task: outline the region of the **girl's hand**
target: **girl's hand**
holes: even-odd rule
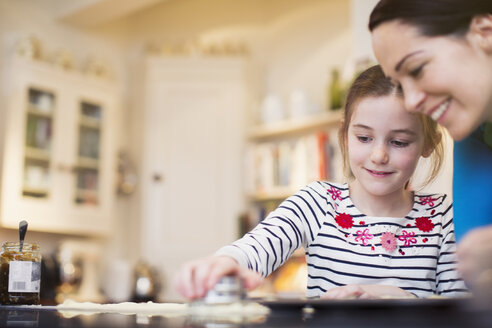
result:
[[[466,234],[464,238],[459,243],[457,247],[458,266],[458,270],[467,284],[474,292],[491,291],[492,287],[492,225],[475,229]]]
[[[347,285],[345,286],[337,287],[330,290],[325,293],[320,299],[367,299],[390,298],[415,298],[414,295],[400,288],[394,286],[384,285]]]
[[[182,296],[190,300],[203,298],[209,290],[213,288],[220,278],[229,275],[237,275],[242,278],[244,284],[247,289],[253,289],[257,287],[262,283],[263,279],[258,273],[247,269],[241,268],[237,262],[233,258],[226,256],[212,256],[188,262],[179,270],[174,280],[174,286]]]

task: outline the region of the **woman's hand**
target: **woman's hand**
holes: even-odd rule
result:
[[[458,266],[458,270],[467,284],[467,286],[475,292],[492,291],[492,225],[489,226],[475,229],[466,234],[464,238],[459,243],[457,248]]]
[[[257,287],[262,283],[263,279],[258,273],[247,269],[241,268],[237,262],[233,258],[226,256],[212,256],[188,262],[180,269],[174,280],[174,286],[183,297],[192,300],[204,297],[208,291],[213,288],[220,278],[229,275],[237,275],[242,278],[244,284],[247,289],[253,289]]]
[[[390,298],[415,298],[414,295],[400,288],[394,286],[384,285],[348,285],[344,286],[338,287],[328,290],[320,299],[367,299]]]

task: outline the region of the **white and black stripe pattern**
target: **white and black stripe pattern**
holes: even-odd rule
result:
[[[242,266],[256,271],[266,277],[280,266],[300,247],[305,248],[308,268],[307,297],[319,297],[331,288],[351,284],[380,284],[397,286],[420,297],[427,297],[434,294],[449,296],[460,296],[469,293],[456,271],[454,228],[452,217],[452,203],[446,195],[415,193],[413,208],[407,216],[400,218],[366,216],[357,209],[350,199],[348,185],[317,181],[310,184],[286,200],[253,230],[232,244],[221,248],[216,254],[233,256]],[[391,252],[382,247],[380,239],[383,232],[390,232],[397,237],[397,248]],[[416,218],[428,217],[434,226],[431,231],[425,232],[416,226]],[[353,220],[353,227],[343,228],[334,219],[341,213],[350,215]],[[356,236],[367,228],[372,238],[367,240],[365,246]],[[398,239],[403,233],[412,235],[414,242],[409,242],[405,246],[405,240]],[[337,190],[339,194],[335,195],[327,190]]]

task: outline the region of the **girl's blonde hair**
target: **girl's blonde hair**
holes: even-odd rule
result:
[[[352,116],[360,101],[365,98],[372,97],[380,97],[392,95],[399,97],[403,97],[401,90],[396,87],[384,74],[380,66],[375,65],[362,72],[354,81],[348,91],[345,104],[343,119],[339,131],[339,145],[342,153],[344,174],[349,178],[354,177],[349,165],[347,145],[348,131]],[[443,162],[444,156],[444,148],[440,129],[436,122],[429,117],[421,113],[414,113],[418,118],[421,123],[424,136],[424,150],[433,149],[431,156],[430,154],[431,163],[431,167],[423,186],[428,184],[435,179],[439,172]]]

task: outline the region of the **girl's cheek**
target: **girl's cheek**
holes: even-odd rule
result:
[[[409,152],[404,152],[400,153],[396,160],[397,160],[400,166],[405,167],[414,167],[416,166],[418,162],[420,157],[419,152],[415,151],[407,151]]]

